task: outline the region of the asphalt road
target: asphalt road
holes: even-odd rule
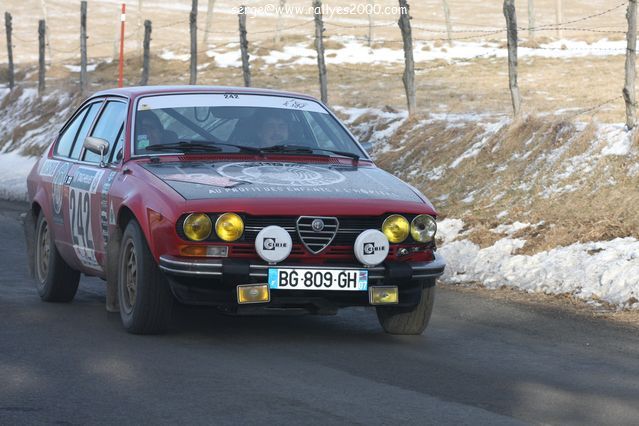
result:
[[[396,337],[383,334],[373,312],[362,309],[345,310],[333,317],[224,317],[209,309],[180,307],[176,312],[173,330],[166,336],[131,336],[122,330],[118,315],[105,313],[103,281],[84,278],[73,304],[41,303],[27,274],[23,236],[18,220],[20,205],[0,203],[0,424],[111,424],[263,424],[267,423],[320,424],[509,424],[514,423],[637,424],[639,417],[639,338],[634,330],[599,320],[592,320],[551,308],[539,308],[491,299],[489,293],[462,292],[439,287],[432,322],[423,337]]]

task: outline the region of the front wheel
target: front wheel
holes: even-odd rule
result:
[[[386,333],[401,335],[421,335],[427,326],[431,316],[434,303],[435,293],[435,287],[434,282],[427,285],[422,289],[421,300],[416,306],[409,308],[390,306],[382,306],[376,307],[377,314],[380,324]]]
[[[72,269],[61,256],[56,248],[52,233],[44,214],[40,212],[36,225],[35,240],[35,275],[38,294],[43,301],[52,302],[69,302],[73,300],[78,288],[80,277],[80,273]]]
[[[166,332],[170,322],[173,300],[166,278],[159,269],[149,249],[139,224],[133,219],[126,228],[121,241],[118,265],[118,293],[121,317],[123,325],[128,332],[136,334],[158,334]]]

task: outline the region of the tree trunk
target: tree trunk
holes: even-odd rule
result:
[[[205,50],[208,49],[208,45],[209,33],[210,33],[213,19],[214,8],[215,4],[215,0],[208,0],[207,10],[206,23],[204,31],[203,40],[203,45]]]

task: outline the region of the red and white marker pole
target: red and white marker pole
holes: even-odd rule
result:
[[[123,73],[124,51],[124,41],[125,29],[126,13],[125,15],[126,9],[126,4],[122,2],[121,17],[120,42],[119,57],[119,68],[118,87],[123,87]]]

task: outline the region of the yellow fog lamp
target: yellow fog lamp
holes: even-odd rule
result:
[[[397,304],[399,300],[398,293],[398,286],[374,286],[369,288],[369,301],[371,305],[378,305]]]
[[[244,228],[244,223],[240,216],[234,213],[224,213],[216,220],[215,229],[218,237],[224,241],[231,242],[238,240],[242,236]]]
[[[400,243],[404,241],[408,236],[410,231],[410,225],[407,219],[403,216],[395,214],[396,215],[392,215],[385,219],[382,226],[382,231],[386,236],[390,243]]]
[[[208,215],[201,213],[192,213],[184,221],[183,226],[183,230],[186,237],[193,241],[202,241],[206,239],[210,236],[212,229],[212,223]]]
[[[435,219],[429,215],[424,214],[416,216],[412,221],[411,224],[411,235],[416,242],[426,243],[431,241],[434,239],[437,229],[437,225]]]
[[[267,284],[249,284],[245,285],[237,285],[237,300],[239,304],[266,303],[270,301],[270,293],[269,288]]]

